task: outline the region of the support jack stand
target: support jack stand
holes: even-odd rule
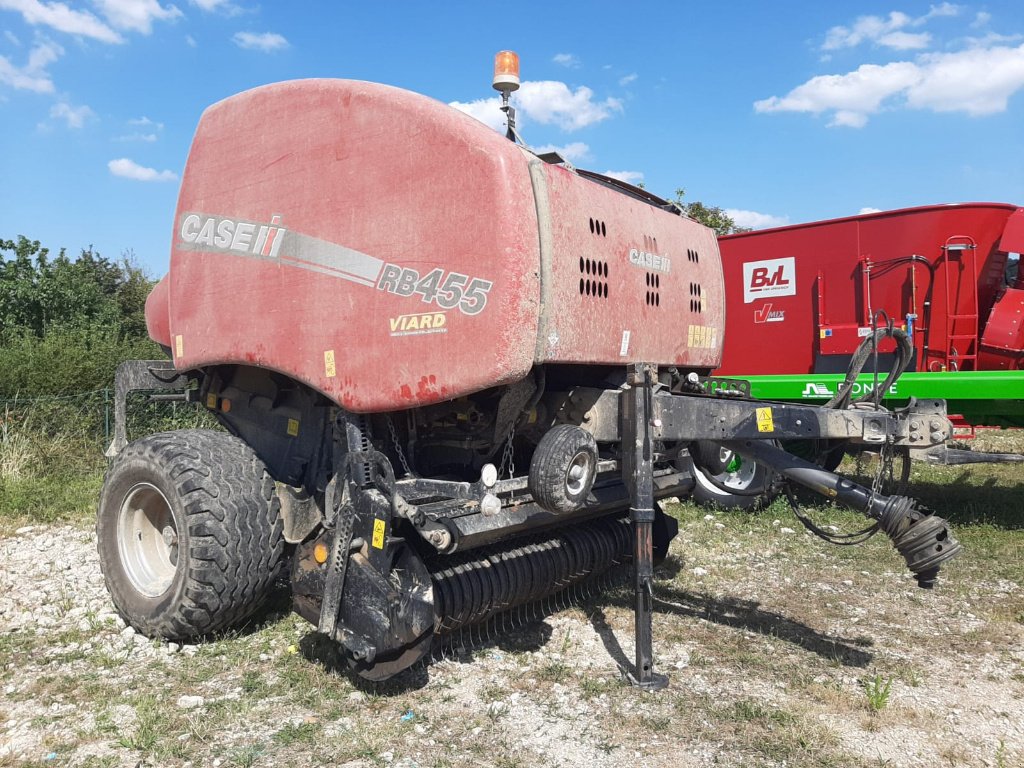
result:
[[[634,531],[635,665],[633,672],[626,671],[625,676],[630,684],[643,690],[654,691],[667,687],[669,681],[667,676],[655,673],[653,669],[652,628],[653,595],[652,590],[653,566],[653,543],[652,528],[655,517],[653,482],[653,444],[650,432],[653,416],[654,369],[650,366],[637,364],[630,366],[628,380],[630,388],[623,392],[622,456],[623,478],[631,496],[630,518]]]

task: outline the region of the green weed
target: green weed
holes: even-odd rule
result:
[[[892,678],[884,678],[877,674],[875,676],[864,681],[863,685],[869,708],[874,712],[880,711],[886,707],[889,701],[892,689]]]

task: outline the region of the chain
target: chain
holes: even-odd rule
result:
[[[882,446],[879,455],[879,467],[872,483],[872,496],[881,495],[883,484],[887,482],[889,487],[893,488],[893,465],[895,452],[891,443],[887,440]]]
[[[390,437],[395,447],[401,465],[406,476],[415,476],[411,470],[401,444],[398,438],[396,430],[390,415],[389,414],[387,421]]]
[[[513,441],[515,429],[515,423],[510,430],[504,446],[498,472],[498,477],[501,478],[507,470],[509,479],[515,478],[515,468],[513,452]],[[509,496],[510,500],[514,499],[514,491]]]
[[[509,432],[503,451],[498,474],[501,478],[507,470],[510,479],[515,477],[515,469],[513,453],[514,426]]]

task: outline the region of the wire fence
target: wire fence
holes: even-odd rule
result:
[[[97,450],[101,454],[111,442],[114,430],[114,388],[104,388],[85,392],[30,397],[18,396],[0,399],[0,447],[9,448],[15,443],[40,447],[40,443],[57,443],[69,452],[74,450],[90,452]],[[144,393],[132,393],[126,404],[126,421],[130,438],[162,430],[212,425],[212,419],[194,404],[182,401],[153,400]],[[86,457],[68,455],[69,461]]]

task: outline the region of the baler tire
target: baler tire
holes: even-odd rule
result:
[[[563,424],[554,427],[542,436],[533,454],[528,477],[528,489],[538,505],[551,512],[564,513],[575,511],[585,504],[597,475],[598,450],[594,436],[576,425]],[[583,477],[574,479],[569,474],[573,467],[581,467]]]
[[[237,624],[257,610],[271,591],[282,564],[284,548],[283,529],[274,482],[262,462],[246,444],[230,434],[208,430],[181,430],[150,435],[129,444],[110,464],[101,494],[96,527],[101,570],[115,607],[127,623],[146,636],[177,640],[201,637]]]
[[[708,480],[704,470],[697,466],[690,457],[685,457],[685,467],[694,477],[693,500],[701,505],[728,509],[755,510],[767,504],[770,500],[768,493],[771,477],[770,471],[758,464],[752,462],[754,467],[752,475],[748,478],[743,478],[741,487],[744,492],[764,488],[764,495],[752,495],[730,494],[715,486]],[[728,472],[713,477],[721,484],[727,481]]]

